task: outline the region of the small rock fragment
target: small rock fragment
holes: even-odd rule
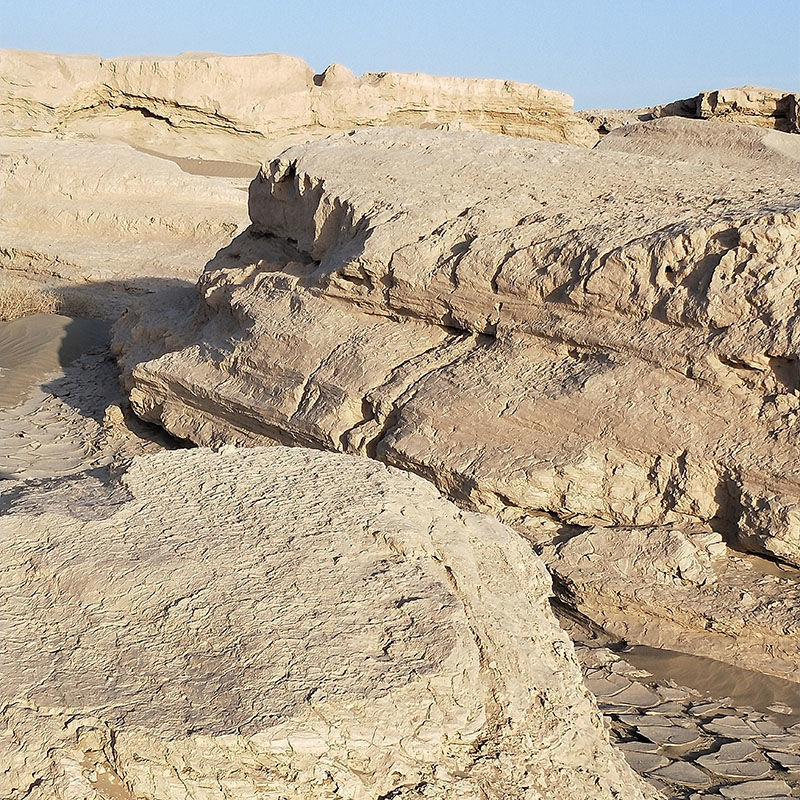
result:
[[[655,770],[654,775],[674,783],[689,786],[693,788],[702,788],[708,786],[711,782],[709,776],[701,770],[687,762],[681,761],[676,761],[656,771]]]

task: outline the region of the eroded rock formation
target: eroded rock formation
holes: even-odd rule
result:
[[[692,98],[677,101],[658,107],[654,110],[654,116],[682,116],[703,119],[714,119],[734,123],[742,123],[787,132],[800,133],[800,120],[798,116],[798,108],[800,104],[800,94],[756,86],[744,86],[732,88],[701,92]]]
[[[53,480],[18,488],[5,498],[3,589],[9,598],[4,613],[2,700],[4,767],[0,780],[4,797],[235,798],[282,796],[317,798],[622,798],[633,800],[653,795],[610,747],[593,699],[584,688],[571,644],[548,610],[549,576],[525,540],[491,518],[462,511],[441,498],[429,483],[366,459],[284,448],[239,450],[167,452],[138,458],[117,483],[94,489],[82,504],[74,481]]]
[[[800,133],[800,93],[753,86],[745,86],[734,88],[701,92],[693,97],[664,104],[633,109],[591,109],[577,112],[577,116],[587,121],[602,136],[620,127],[660,118],[677,117],[719,121],[736,124],[742,124],[791,133]]]
[[[42,136],[0,136],[0,184],[3,196],[1,217],[0,272],[5,286],[19,285],[19,292],[36,292],[42,285],[71,293],[74,313],[115,319],[130,300],[130,295],[181,282],[195,282],[208,258],[248,224],[243,192],[231,180],[186,174],[173,162],[147,155],[119,142],[98,142]]]
[[[199,303],[158,313],[158,321],[130,312],[117,327],[117,345],[136,412],[199,444],[283,442],[366,454],[433,480],[449,497],[507,520],[540,545],[592,526],[639,528],[658,526],[716,528],[741,546],[800,564],[797,310],[800,215],[795,173],[778,160],[736,170],[605,150],[601,152],[480,135],[383,130],[357,132],[289,151],[262,172],[249,191],[252,228],[215,259],[199,284]],[[737,647],[716,648],[711,636],[702,655],[738,659]]]
[[[335,64],[317,76],[301,59],[275,54],[234,57],[188,54],[174,58],[130,58],[104,59],[94,56],[69,56],[23,51],[1,51],[0,56],[0,123],[17,131],[83,134],[96,138],[107,137],[177,155],[260,163],[269,154],[276,155],[286,146],[357,126],[390,124],[416,127],[465,126],[497,133],[591,146],[598,136],[588,123],[572,114],[572,98],[562,93],[512,81],[436,77],[420,74],[371,73],[358,78],[346,68]]]

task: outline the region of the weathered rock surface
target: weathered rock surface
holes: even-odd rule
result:
[[[749,546],[800,563],[797,320],[800,202],[794,177],[775,169],[738,173],[610,152],[603,153],[483,135],[385,130],[361,132],[289,151],[251,185],[252,230],[219,255],[201,282],[198,313],[183,320],[161,314],[156,324],[132,314],[118,327],[117,342],[138,414],[198,443],[277,441],[365,453],[428,477],[453,497],[498,514],[536,536],[541,523],[550,537],[554,524],[646,526],[677,522],[724,524]],[[168,346],[157,342],[164,327],[172,329]],[[159,347],[174,351],[143,364]]]
[[[560,544],[545,547],[545,558],[564,600],[601,626],[607,633],[628,641],[644,641],[653,646],[685,651],[800,682],[800,587],[796,573],[786,572],[785,577],[764,574],[752,563],[728,551],[718,533],[665,528],[592,528]]]
[[[717,119],[728,122],[741,123],[793,133],[800,133],[800,120],[797,115],[800,104],[800,94],[762,87],[752,86],[740,87],[701,92],[692,98],[677,101],[654,108],[654,116],[684,116],[705,119]]]
[[[609,745],[594,703],[583,687],[572,646],[548,610],[549,577],[527,542],[491,518],[460,511],[419,478],[390,470],[374,461],[301,450],[224,448],[139,457],[119,482],[92,494],[93,502],[76,504],[74,482],[52,481],[18,488],[8,497],[4,531],[4,672],[1,685],[5,752],[1,782],[4,797],[223,798],[282,796],[369,798],[640,798],[651,794]]]
[[[0,273],[4,282],[20,284],[19,292],[32,291],[43,285],[69,289],[76,312],[115,318],[135,294],[178,283],[195,282],[206,262],[248,224],[243,192],[228,180],[186,174],[174,163],[139,152],[122,143],[63,139],[50,136],[5,136],[0,138],[0,184],[3,200],[0,216]]]
[[[666,117],[661,119],[618,127],[598,142],[597,149],[625,152],[693,163],[699,166],[734,169],[741,172],[771,169],[781,172],[800,171],[800,136],[747,125]]]
[[[0,124],[18,131],[65,132],[118,139],[175,155],[260,163],[268,154],[277,155],[285,146],[362,125],[408,125],[414,127],[467,126],[492,132],[590,146],[597,141],[597,134],[587,122],[572,115],[572,99],[566,94],[512,81],[436,77],[420,74],[370,73],[359,78],[342,65],[332,65],[319,76],[301,59],[275,54],[234,57],[188,54],[172,58],[105,58],[3,50],[0,54]]]
[[[791,133],[800,133],[800,94],[755,86],[744,86],[735,88],[702,92],[691,98],[635,109],[592,109],[579,111],[576,115],[585,120],[602,136],[620,127],[664,117],[681,117],[749,125]]]

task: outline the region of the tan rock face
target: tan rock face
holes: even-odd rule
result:
[[[679,117],[709,120],[760,127],[790,133],[800,133],[800,94],[755,86],[745,86],[734,88],[701,92],[696,96],[660,105],[625,110],[611,109],[594,109],[577,112],[577,116],[587,121],[602,136],[620,127],[660,118]]]
[[[714,119],[707,121],[670,117],[614,128],[596,147],[601,150],[611,150],[693,163],[703,167],[727,168],[742,172],[767,169],[790,174],[792,170],[800,170],[800,136],[752,126],[719,122]]]
[[[77,315],[116,317],[130,300],[130,294],[196,280],[207,260],[248,224],[243,191],[229,180],[185,174],[175,163],[138,152],[123,143],[62,139],[51,136],[0,136],[0,187],[2,194],[0,265],[4,282],[23,282],[28,288],[44,285],[70,288]]]
[[[269,153],[275,155],[288,145],[356,126],[389,124],[422,127],[461,124],[493,132],[591,146],[598,140],[593,127],[572,114],[572,98],[562,93],[511,81],[436,77],[420,74],[372,73],[357,78],[343,66],[333,65],[317,77],[303,60],[277,54],[237,57],[184,55],[176,58],[129,58],[104,60],[94,56],[69,56],[19,51],[4,51],[0,54],[1,124],[18,131],[74,133],[111,138],[177,155],[259,163]]]
[[[608,744],[596,707],[583,687],[572,647],[549,612],[547,573],[526,542],[492,518],[459,511],[426,482],[367,460],[297,449],[169,452],[138,458],[119,483],[94,491],[87,505],[75,503],[75,485],[51,480],[4,497],[4,673],[0,686],[6,750],[1,783],[4,797],[96,797],[166,799],[185,793],[203,797],[416,798],[642,798],[650,794]]]
[[[725,527],[751,547],[800,563],[800,531],[794,521],[800,497],[796,435],[798,421],[797,316],[799,215],[795,177],[778,168],[735,172],[612,152],[594,152],[483,135],[386,130],[356,133],[288,152],[269,166],[250,188],[251,231],[218,257],[200,283],[200,303],[193,318],[172,317],[170,346],[160,348],[147,320],[130,313],[118,328],[117,340],[137,413],[192,441],[256,443],[270,440],[364,453],[426,476],[454,498],[499,514],[536,538],[548,539],[559,524],[646,526],[677,522],[705,522]]]
[[[642,527],[638,528],[591,528],[561,543],[545,547],[544,557],[564,600],[601,625],[606,632],[629,641],[645,641],[655,646],[707,656],[748,669],[800,682],[800,590],[797,571],[784,570],[782,574],[766,575],[754,560],[728,550],[719,535],[708,531]]]

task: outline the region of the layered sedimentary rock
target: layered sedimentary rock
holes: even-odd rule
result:
[[[702,92],[691,98],[635,109],[593,109],[577,112],[577,116],[585,120],[602,136],[619,127],[665,117],[681,117],[748,125],[790,133],[800,133],[800,94],[755,86],[744,86],[735,88]]]
[[[727,549],[719,534],[701,529],[678,529],[667,526],[660,528],[591,528],[573,537],[545,548],[545,557],[552,573],[557,577],[559,593],[564,600],[601,626],[607,634],[629,641],[645,641],[654,646],[709,655],[742,668],[800,682],[800,588],[797,571],[783,570],[776,574],[764,574],[757,562]]]
[[[131,312],[118,324],[116,345],[137,414],[199,444],[224,442],[297,444],[366,454],[427,477],[458,502],[496,514],[541,544],[584,527],[712,526],[744,547],[800,564],[800,488],[797,308],[800,205],[794,173],[776,162],[736,171],[606,150],[602,152],[475,134],[375,130],[354,133],[289,151],[263,171],[250,190],[251,230],[218,255],[199,284],[199,301],[152,316]],[[737,650],[709,646],[702,654],[735,659]]]
[[[654,108],[653,117],[670,116],[674,115],[704,119],[714,119],[735,123],[741,123],[793,133],[800,133],[800,121],[798,117],[798,108],[800,104],[800,94],[751,85],[733,88],[701,92],[694,97],[678,101]]]
[[[109,137],[176,155],[260,163],[269,153],[275,155],[289,144],[364,125],[463,126],[499,133],[591,146],[598,138],[590,125],[572,114],[572,98],[562,93],[512,81],[435,77],[421,74],[369,73],[359,78],[342,65],[333,65],[318,75],[301,59],[277,54],[236,57],[188,54],[174,58],[132,58],[104,59],[94,56],[71,56],[4,50],[0,56],[0,123],[15,130],[84,134],[96,138]]]
[[[20,282],[20,293],[43,286],[69,287],[78,313],[89,308],[90,314],[115,318],[128,301],[127,295],[182,281],[195,281],[208,259],[248,224],[243,192],[228,180],[186,174],[174,163],[139,152],[119,142],[101,143],[50,136],[7,136],[0,138],[0,181],[3,197],[1,217],[0,268],[4,283]]]
[[[651,794],[609,745],[593,700],[583,687],[571,644],[548,610],[549,577],[527,542],[491,518],[458,510],[424,481],[367,460],[299,449],[198,450],[139,457],[118,482],[82,495],[63,479],[18,488],[3,499],[8,511],[4,525],[4,674],[0,682],[5,752],[1,783],[4,797],[213,798],[283,797],[334,798],[642,798]]]

